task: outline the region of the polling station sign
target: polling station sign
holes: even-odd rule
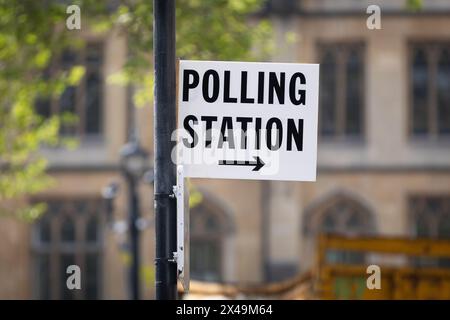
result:
[[[176,163],[184,166],[185,177],[304,181],[316,181],[318,105],[319,85],[319,64],[270,63],[209,61],[180,61],[178,73],[178,119]]]

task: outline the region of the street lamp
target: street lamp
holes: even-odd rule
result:
[[[134,180],[135,183],[142,178],[144,174],[149,168],[148,163],[148,154],[140,145],[139,141],[136,137],[132,137],[120,150],[120,161],[121,169],[124,174],[126,178]]]
[[[136,135],[133,135],[129,141],[124,145],[120,151],[120,165],[121,171],[125,178],[127,184],[128,194],[128,221],[129,241],[131,257],[131,264],[129,269],[130,295],[131,299],[139,301],[140,295],[139,266],[140,266],[139,251],[140,248],[139,243],[139,198],[137,188],[140,180],[149,168],[148,161],[148,154],[140,145]]]
[[[102,196],[105,201],[106,220],[107,224],[112,226],[113,222],[113,214],[115,210],[114,203],[115,198],[116,198],[119,191],[119,186],[117,182],[113,181],[102,189]]]

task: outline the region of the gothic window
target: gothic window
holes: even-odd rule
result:
[[[47,211],[33,226],[32,244],[35,267],[34,277],[35,281],[35,297],[39,299],[99,299],[101,295],[100,287],[102,243],[101,230],[102,212],[101,201],[90,199],[67,200],[51,199],[47,202]],[[66,283],[68,275],[66,271],[69,265],[78,265],[82,271],[81,282],[81,290],[68,290]]]
[[[364,236],[372,234],[375,232],[374,222],[372,213],[362,204],[357,200],[345,195],[338,194],[311,208],[307,212],[305,216],[305,232],[315,239],[322,234],[337,234],[347,236]],[[360,253],[330,251],[327,256],[328,262],[341,263],[360,263],[364,262],[364,255]]]
[[[409,203],[413,218],[415,227],[415,234],[420,237],[427,237],[443,239],[450,239],[450,196],[415,196],[411,198]]]
[[[322,138],[345,139],[361,139],[364,135],[364,60],[365,51],[364,45],[357,43],[338,43],[336,44],[323,44],[319,45],[320,65],[320,87],[321,89],[319,113],[320,111],[320,133]]]
[[[409,208],[413,223],[413,231],[414,235],[420,238],[450,239],[450,196],[414,196],[409,199]],[[439,266],[450,267],[450,259],[431,259],[426,258],[422,259],[417,259],[417,263],[422,266]]]
[[[317,231],[321,233],[334,233],[348,235],[362,235],[370,232],[372,223],[370,213],[361,205],[356,201],[350,199],[342,198],[333,200],[332,206],[331,203],[320,212],[320,217],[318,217]]]
[[[49,69],[47,76],[59,72],[68,72],[74,65],[82,65],[85,69],[85,74],[77,86],[70,86],[65,89],[59,99],[50,101],[43,99],[38,100],[36,106],[37,112],[44,117],[48,117],[54,114],[62,115],[66,120],[70,118],[76,118],[64,122],[61,128],[61,134],[68,136],[75,136],[91,138],[101,136],[103,125],[102,117],[103,107],[103,44],[96,42],[88,42],[84,49],[78,50],[66,50],[54,61]]]
[[[202,203],[191,209],[190,218],[190,266],[191,278],[201,280],[219,282],[223,280],[223,274],[222,265],[224,257],[224,252],[225,240],[231,231],[230,223],[226,213],[214,206],[204,200]]]
[[[410,132],[413,137],[432,138],[450,136],[450,43],[425,42],[427,43],[415,43],[411,44],[410,57],[411,78],[410,89],[411,103]]]

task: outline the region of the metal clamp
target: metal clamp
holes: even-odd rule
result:
[[[189,271],[189,198],[189,194],[184,182],[185,177],[184,176],[183,166],[179,165],[177,167],[177,185],[172,188],[177,201],[176,205],[177,209],[177,250],[173,254],[174,259],[177,263],[178,277],[183,287],[185,292],[189,291],[190,272]]]
[[[155,200],[159,200],[167,198],[171,198],[171,199],[175,198],[175,194],[173,192],[171,193],[156,193],[154,194],[154,198]]]
[[[179,165],[177,167],[177,185],[173,186],[173,193],[177,200],[177,251],[173,253],[174,259],[177,263],[178,272],[182,274],[184,267],[184,175],[183,166]]]
[[[163,257],[165,258],[156,258],[154,259],[155,263],[155,264],[162,263],[176,263],[175,259],[171,258]]]

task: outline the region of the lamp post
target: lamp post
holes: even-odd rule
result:
[[[129,141],[122,148],[120,152],[120,167],[127,184],[128,194],[128,221],[129,243],[129,247],[131,255],[131,264],[129,270],[130,298],[136,300],[140,300],[140,286],[139,275],[140,257],[139,252],[140,248],[139,243],[139,232],[140,232],[138,224],[139,218],[139,198],[137,189],[140,180],[148,168],[148,154],[140,145],[136,135],[133,135]]]
[[[170,138],[176,127],[176,79],[175,56],[175,21],[176,11],[175,0],[154,0],[154,29],[154,47],[155,85],[154,90],[155,96],[154,119],[154,194],[155,216],[155,263],[156,267],[155,282],[156,300],[177,300],[177,267],[173,260],[173,253],[177,250],[176,205],[175,199],[170,197],[173,193],[173,188],[176,184],[176,166],[170,157],[176,143]]]

